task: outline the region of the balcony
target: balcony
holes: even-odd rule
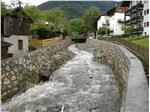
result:
[[[142,11],[143,9],[143,4],[139,3],[138,4],[132,7],[126,12],[126,16],[129,16],[133,13],[137,13],[138,11]]]
[[[137,19],[138,22],[142,22],[143,20],[143,16],[138,16]]]
[[[143,27],[139,27],[135,29],[138,31],[139,32],[143,32]]]
[[[130,18],[129,20],[125,21],[125,24],[129,25],[131,22]]]
[[[130,16],[131,14],[131,9],[129,9],[125,14],[126,16]]]
[[[136,6],[136,9],[139,10],[143,10],[143,4],[138,3]]]
[[[125,21],[121,19],[118,19],[117,22],[120,23],[125,23]]]

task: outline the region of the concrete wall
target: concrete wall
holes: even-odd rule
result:
[[[28,44],[28,40],[29,36],[15,35],[13,35],[9,37],[4,37],[4,41],[11,43],[12,45],[10,48],[9,46],[8,53],[12,53],[14,57],[15,56],[19,56],[18,55],[27,53],[29,51],[28,46],[29,48]],[[23,50],[19,50],[18,47],[18,40],[22,40],[23,42]]]
[[[56,69],[64,63],[69,59],[71,58],[69,51],[66,50],[66,49],[70,44],[70,40],[64,40],[57,44],[52,46],[47,46],[40,49],[34,51],[25,55],[15,58],[16,57],[8,59],[2,61],[1,70],[1,95],[2,101],[4,101],[12,97],[16,94],[22,93],[23,92],[27,89],[34,86],[34,85],[39,83],[41,78],[43,74],[45,74],[50,70],[54,71]]]
[[[147,14],[147,12],[146,13],[146,14],[145,16],[144,11],[146,11],[148,10],[146,9],[149,9],[149,1],[144,1],[143,15],[144,15],[143,24],[144,29],[143,31],[143,35],[146,35],[144,34],[149,35],[149,26],[146,25],[146,27],[144,24],[146,24],[146,22],[149,22],[149,14]]]
[[[103,41],[91,39],[89,40],[88,41],[88,45],[92,47],[96,47],[98,49],[94,52],[96,52],[96,54],[101,54],[102,52],[107,61],[106,64],[107,64],[111,67],[114,72],[116,76],[116,80],[118,81],[119,91],[120,91],[121,101],[120,100],[121,105],[120,112],[148,112],[148,85],[143,68],[141,61],[134,55],[126,49],[124,47]],[[99,58],[99,60],[102,55],[99,56],[97,55],[98,58]]]

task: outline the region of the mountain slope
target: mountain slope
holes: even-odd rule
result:
[[[92,6],[96,6],[97,7],[103,12],[104,12],[111,8],[115,6],[117,2],[113,1],[50,1],[43,3],[37,7],[41,10],[46,10],[58,7],[64,10],[65,14],[66,17],[70,19],[72,18],[81,17],[86,9],[87,9]]]

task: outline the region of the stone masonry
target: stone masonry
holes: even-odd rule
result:
[[[12,97],[17,94],[19,94],[23,92],[29,88],[32,87],[40,82],[40,78],[43,74],[47,73],[48,70],[55,70],[63,64],[72,57],[71,53],[66,49],[70,44],[70,40],[67,39],[67,40],[62,41],[59,43],[55,45],[51,46],[47,46],[29,53],[25,55],[19,57],[15,57],[8,59],[2,61],[2,63],[1,68],[2,66],[1,73],[1,93],[2,102]]]

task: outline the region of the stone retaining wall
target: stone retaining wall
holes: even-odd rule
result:
[[[148,112],[148,85],[143,68],[141,61],[134,55],[126,49],[124,47],[103,41],[94,39],[90,39],[86,42],[89,47],[93,47],[97,49],[96,50],[95,52],[98,59],[99,57],[100,61],[103,57],[104,63],[106,59],[106,64],[107,64],[111,67],[114,72],[116,76],[116,79],[118,83],[121,99],[120,104],[121,102],[121,105],[120,112]]]
[[[34,85],[39,83],[40,81],[40,77],[51,69],[51,70],[55,70],[69,59],[71,58],[70,52],[66,49],[70,44],[70,40],[64,40],[57,44],[52,46],[47,46],[29,53],[25,55],[19,57],[15,57],[8,59],[2,61],[1,68],[2,66],[1,73],[1,95],[2,101],[4,101],[12,97],[17,94],[24,92],[27,89],[34,86]]]

